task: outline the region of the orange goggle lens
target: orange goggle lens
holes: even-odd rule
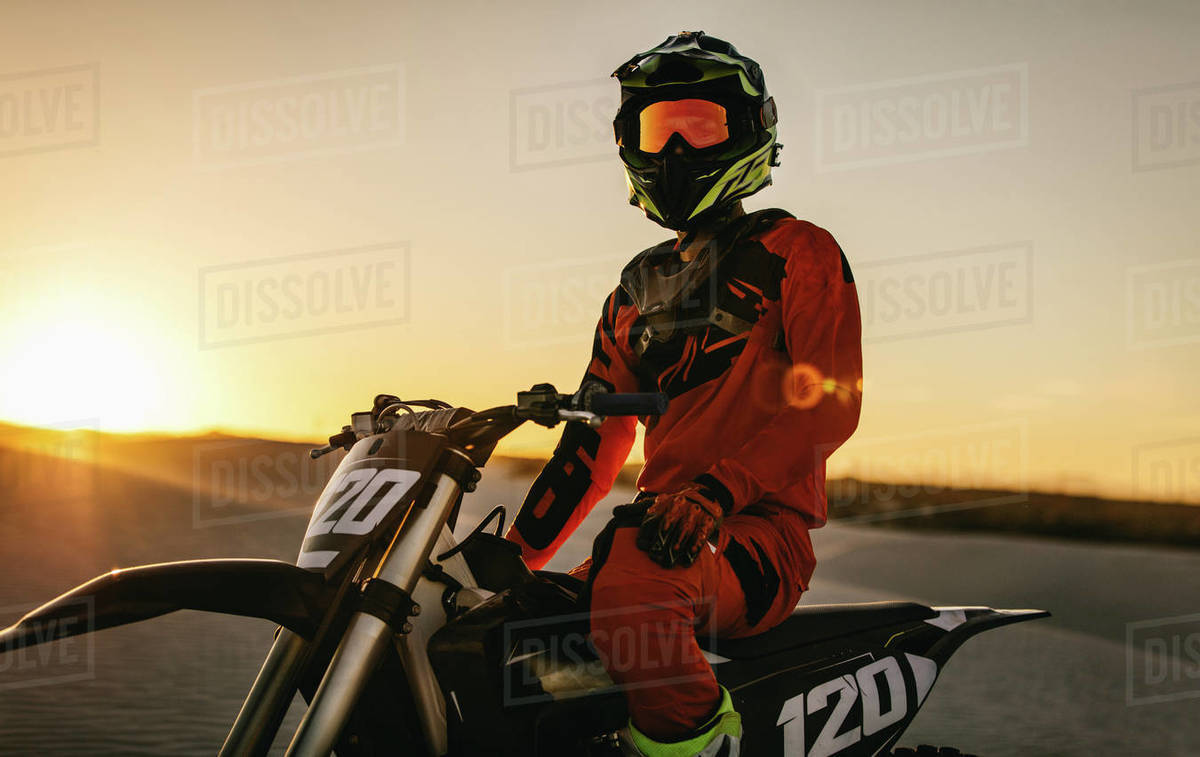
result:
[[[719,144],[729,138],[725,107],[713,102],[699,99],[685,99],[681,100],[655,102],[642,109],[639,116],[639,150],[648,153],[659,153],[673,134],[678,133],[694,148],[700,149]]]

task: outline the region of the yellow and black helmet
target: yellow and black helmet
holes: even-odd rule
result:
[[[668,228],[685,231],[725,214],[737,200],[751,195],[771,183],[771,170],[781,146],[776,141],[776,110],[758,63],[738,53],[731,44],[700,32],[683,32],[630,59],[612,74],[621,84],[621,103],[613,125],[630,192],[630,203],[643,209],[647,217]]]

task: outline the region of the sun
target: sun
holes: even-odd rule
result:
[[[129,330],[95,317],[75,316],[51,323],[26,324],[18,331],[11,330],[0,346],[0,419],[23,424],[56,428],[90,428],[121,431],[141,430],[158,407],[161,396],[160,377],[155,363],[145,352],[145,348]]]

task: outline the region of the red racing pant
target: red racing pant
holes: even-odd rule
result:
[[[657,741],[674,741],[688,736],[714,714],[721,700],[718,683],[698,644],[696,636],[739,637],[762,633],[789,617],[816,566],[806,524],[796,511],[764,503],[752,506],[724,520],[715,544],[710,544],[692,565],[664,568],[635,546],[639,518],[617,515],[597,540],[592,559],[572,572],[581,577],[590,572],[591,641],[613,680],[624,691],[633,723],[642,732]]]

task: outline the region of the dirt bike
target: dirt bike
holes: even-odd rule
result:
[[[453,537],[464,492],[473,491],[498,441],[528,420],[550,428],[563,421],[599,425],[605,416],[662,414],[666,395],[593,393],[568,396],[543,383],[517,395],[517,404],[476,412],[434,400],[404,401],[382,394],[372,411],[357,413],[314,457],[340,449],[347,451],[316,503],[295,564],[275,560],[219,559],[164,563],[110,571],[43,605],[0,633],[1,652],[188,609],[262,618],[279,625],[276,637],[219,753],[223,755],[267,754],[297,689],[309,704],[286,753],[299,756],[396,754],[457,755],[612,755],[620,753],[617,734],[627,721],[624,699],[588,643],[587,608],[580,603],[581,582],[568,575],[527,569],[515,545],[502,538],[503,508],[498,506],[460,542]],[[742,715],[744,755],[875,755],[888,753],[912,720],[949,658],[965,640],[986,629],[1049,615],[1041,610],[995,610],[984,607],[929,607],[909,601],[799,606],[780,626],[761,635],[737,639],[700,638],[703,652]]]

